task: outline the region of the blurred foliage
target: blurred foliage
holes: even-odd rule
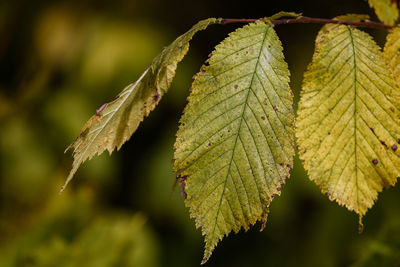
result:
[[[58,192],[70,169],[72,156],[62,154],[66,146],[72,142],[85,122],[99,106],[113,98],[128,84],[136,80],[162,48],[201,19],[214,16],[219,17],[256,18],[271,15],[282,10],[301,12],[308,16],[329,18],[346,13],[368,13],[376,21],[373,11],[364,0],[308,1],[284,1],[268,2],[268,10],[239,1],[190,1],[74,0],[55,1],[43,0],[0,1],[0,266],[199,266],[203,251],[203,239],[190,218],[178,190],[172,191],[175,175],[172,171],[173,145],[179,119],[192,78],[214,46],[233,30],[236,25],[214,26],[195,37],[187,57],[178,67],[177,74],[170,90],[158,107],[142,124],[129,142],[119,151],[110,156],[106,153],[84,164],[71,184],[60,197]],[[297,158],[295,168],[280,196],[272,202],[266,229],[261,233],[255,228],[248,232],[226,238],[215,251],[207,266],[338,266],[355,264],[359,266],[399,266],[400,232],[400,186],[382,192],[377,203],[365,217],[363,234],[357,234],[357,217],[320,194],[318,189],[306,176]],[[314,38],[321,25],[288,25],[275,28],[283,43],[285,56],[291,72],[291,84],[297,102],[303,72],[312,57]],[[381,45],[385,31],[370,31]]]
[[[400,221],[395,222],[387,224],[380,232],[376,238],[369,238],[362,243],[357,244],[360,246],[359,258],[353,266],[400,266],[400,233],[398,229],[400,229]]]
[[[47,211],[42,215],[39,223],[32,229],[27,231],[13,242],[0,254],[0,258],[5,266],[159,266],[157,242],[147,225],[144,215],[138,214],[132,216],[119,214],[106,214],[99,217],[93,207],[93,200],[90,193],[81,191],[77,196],[68,195],[63,198],[54,199]]]

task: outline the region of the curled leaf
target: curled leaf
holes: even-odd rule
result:
[[[74,160],[72,169],[61,191],[63,191],[65,187],[73,177],[80,165],[86,160],[91,158],[96,154],[100,154],[107,149],[111,153],[115,148],[119,149],[132,135],[136,130],[141,122],[156,106],[159,102],[161,98],[167,91],[175,75],[177,64],[183,59],[189,48],[189,42],[192,38],[194,34],[208,27],[209,25],[219,23],[221,19],[210,18],[199,22],[195,25],[187,32],[179,37],[171,44],[167,47],[155,58],[150,66],[141,76],[136,82],[128,86],[112,101],[101,106],[85,125],[77,138],[67,149],[73,149]]]

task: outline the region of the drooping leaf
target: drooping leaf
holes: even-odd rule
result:
[[[399,14],[398,4],[396,3],[399,1],[393,0],[368,0],[370,7],[374,8],[376,14],[379,19],[386,24],[393,25],[397,21]]]
[[[298,113],[296,135],[298,139],[299,154],[310,177],[330,199],[334,200],[360,215],[360,226],[362,226],[361,218],[374,203],[378,194],[385,187],[393,186],[400,175],[399,139],[400,135],[399,114],[400,95],[393,78],[385,63],[380,49],[368,34],[350,26],[328,24],[317,35],[315,51],[312,62],[305,73]]]
[[[132,135],[136,130],[141,122],[155,107],[159,102],[161,98],[167,91],[174,77],[177,65],[182,60],[189,48],[189,42],[195,33],[204,29],[210,25],[219,23],[220,19],[211,18],[209,19],[200,21],[187,32],[179,37],[159,54],[136,82],[128,86],[112,101],[101,106],[85,125],[78,137],[67,149],[74,148],[73,152],[74,160],[72,169],[65,184],[60,191],[62,191],[74,175],[81,164],[86,160],[91,158],[96,154],[100,154],[107,149],[111,153],[115,148],[119,149]]]
[[[183,183],[187,197],[185,203],[190,209],[190,215],[195,219],[197,227],[201,227],[205,240],[205,252],[202,264],[207,261],[218,242],[232,231],[237,233],[242,227],[246,230],[258,221],[265,223],[269,205],[274,196],[280,193],[281,188],[289,174],[294,154],[294,113],[292,107],[292,97],[289,85],[289,72],[283,56],[281,44],[272,26],[261,21],[243,27],[230,34],[222,43],[217,46],[208,62],[209,66],[203,66],[192,85],[192,92],[182,117],[177,135],[174,168]]]
[[[386,62],[389,66],[392,71],[393,74],[397,84],[400,88],[400,28],[397,27],[393,29],[390,32],[387,36],[387,40],[385,45],[383,54]]]

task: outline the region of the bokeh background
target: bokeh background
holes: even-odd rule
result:
[[[136,80],[161,49],[201,19],[214,16],[228,18],[258,18],[271,15],[282,10],[300,12],[308,16],[329,18],[346,13],[366,13],[377,19],[365,0],[307,1],[231,1],[95,0],[36,1],[6,0],[0,2],[0,266],[199,266],[203,251],[203,238],[191,219],[178,190],[172,190],[175,178],[172,168],[174,138],[192,79],[214,46],[238,25],[216,25],[196,35],[186,58],[179,64],[176,77],[169,92],[120,151],[109,156],[107,152],[83,164],[73,181],[62,195],[57,194],[71,167],[72,156],[62,152],[75,138],[86,121],[101,104],[110,100],[128,84]],[[227,237],[217,247],[207,266],[400,266],[400,185],[380,193],[377,203],[364,218],[365,231],[358,235],[358,217],[330,200],[308,179],[297,157],[294,169],[282,192],[272,203],[266,229],[262,233],[258,224],[249,231]],[[291,85],[297,101],[303,73],[312,56],[315,37],[320,25],[293,25],[277,25],[276,29],[282,41],[292,76]],[[385,31],[369,30],[379,44],[384,44]]]

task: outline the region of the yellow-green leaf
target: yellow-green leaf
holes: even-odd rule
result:
[[[203,263],[207,261],[218,242],[232,231],[237,233],[242,227],[246,230],[258,221],[265,222],[269,204],[275,195],[280,194],[281,188],[289,174],[294,154],[294,113],[292,107],[292,98],[289,86],[289,72],[283,56],[281,44],[273,28],[264,22],[259,22],[242,27],[231,34],[217,47],[208,61],[209,66],[203,66],[192,85],[192,93],[181,120],[177,135],[174,168],[180,178],[184,182],[187,195],[185,203],[190,209],[190,216],[195,219],[197,227],[201,227],[206,242]]]
[[[388,35],[387,36],[387,40],[385,45],[383,54],[386,62],[389,66],[392,71],[393,74],[397,84],[400,88],[400,27],[395,27],[397,28],[392,29]]]
[[[391,0],[368,0],[370,7],[374,8],[376,14],[379,19],[386,24],[393,25],[394,25],[398,18],[399,14],[398,5],[397,6],[397,1]]]
[[[374,203],[379,192],[385,187],[393,186],[400,175],[399,140],[400,135],[399,116],[400,94],[392,76],[385,63],[380,49],[368,34],[350,26],[329,24],[323,27],[317,36],[315,50],[312,62],[305,73],[298,113],[296,135],[298,139],[299,154],[310,177],[330,198],[345,206],[351,211],[355,211],[361,218]]]
[[[268,20],[273,20],[280,19],[284,17],[297,18],[302,16],[302,13],[289,12],[283,11],[281,11],[271,16],[266,18]]]
[[[136,82],[128,86],[112,101],[101,106],[93,117],[86,123],[78,137],[67,149],[74,148],[73,154],[74,158],[72,169],[62,190],[63,190],[76,172],[79,166],[86,160],[91,158],[96,154],[100,154],[107,149],[111,153],[115,148],[119,149],[132,135],[136,130],[143,119],[153,110],[169,87],[175,74],[177,65],[183,58],[187,52],[189,47],[189,42],[195,33],[201,30],[212,24],[219,23],[220,19],[211,18],[199,22],[195,25],[187,32],[179,37],[170,45],[163,50],[153,61],[149,67]]]

